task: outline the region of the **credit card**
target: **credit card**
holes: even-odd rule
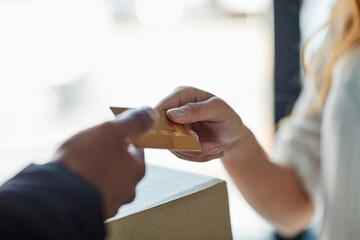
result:
[[[201,151],[201,147],[200,143],[196,141],[189,131],[184,125],[175,123],[170,121],[167,116],[165,111],[159,110],[159,119],[152,128],[148,131],[140,135],[131,137],[129,141],[137,147],[146,148],[169,149],[170,150],[193,151]],[[130,108],[113,107],[109,107],[115,116],[120,114],[129,109]]]

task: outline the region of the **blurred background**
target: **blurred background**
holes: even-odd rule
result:
[[[299,78],[299,0],[237,0],[0,0],[0,184],[30,163],[43,163],[48,161],[61,142],[80,130],[113,118],[108,106],[134,107],[153,106],[178,86],[190,85],[212,92],[227,101],[240,115],[270,155],[276,121],[288,112],[300,89]],[[166,150],[146,150],[147,163],[218,177],[228,181],[231,217],[234,239],[274,239],[274,231],[271,225],[261,218],[249,207],[235,187],[219,160],[201,164],[179,160]]]

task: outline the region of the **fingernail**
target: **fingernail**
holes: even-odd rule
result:
[[[193,136],[196,141],[199,141],[199,136],[196,134],[197,133],[192,130],[189,130],[190,134]]]
[[[147,108],[146,110],[151,119],[155,121],[159,118],[159,114],[158,111],[151,108]]]
[[[222,153],[222,147],[217,147],[215,148],[211,150],[210,150],[208,154],[211,155],[215,155],[220,153],[221,151]]]
[[[185,116],[185,111],[183,109],[176,108],[168,110],[168,113],[172,118],[177,119],[175,118],[180,118]]]

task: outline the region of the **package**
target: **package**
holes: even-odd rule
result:
[[[165,240],[204,239],[208,240],[215,239],[227,240],[232,238],[229,210],[228,197],[226,182],[219,179],[171,169],[148,165],[146,174],[144,178],[137,187],[135,200],[132,203],[122,206],[116,216],[106,221],[106,225],[108,232],[108,239],[111,240],[119,239],[124,240]]]

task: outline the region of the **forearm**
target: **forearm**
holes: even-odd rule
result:
[[[59,163],[51,163],[40,166],[34,165],[29,166],[12,179],[0,187],[0,239],[23,239],[29,237],[39,239],[102,239],[104,236],[103,216],[100,196],[92,186],[77,176],[66,169]]]
[[[313,214],[313,207],[294,172],[290,169],[273,163],[268,160],[268,157],[250,130],[244,127],[241,139],[225,151],[225,155],[221,160],[244,197],[258,213],[273,223],[283,235],[294,235],[307,226]]]

